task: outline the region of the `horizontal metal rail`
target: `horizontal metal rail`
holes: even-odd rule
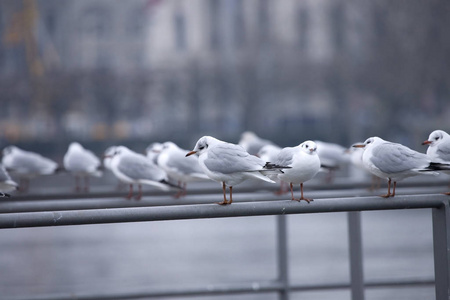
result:
[[[437,208],[443,206],[445,202],[449,200],[449,196],[438,194],[398,196],[387,199],[377,197],[360,197],[317,199],[311,203],[299,202],[288,200],[237,203],[227,206],[220,206],[216,204],[183,205],[102,209],[59,211],[12,213],[2,214],[0,218],[0,228],[11,228],[91,224],[174,220],[189,219],[233,217],[292,214],[377,210],[386,210],[420,208]]]
[[[190,195],[186,197],[178,199],[171,196],[153,196],[145,197],[138,201],[133,199],[127,200],[122,196],[115,195],[115,197],[109,198],[97,198],[94,196],[91,198],[66,198],[47,200],[21,200],[15,197],[5,200],[0,201],[0,214],[6,213],[23,212],[39,212],[52,211],[75,210],[98,209],[109,208],[145,207],[202,204],[210,204],[216,202],[220,202],[222,196],[218,188],[216,193],[212,194]],[[369,196],[373,196],[374,192],[369,191],[366,189],[354,189],[350,190],[336,190],[330,191],[324,190],[306,191],[307,195],[315,199],[330,198],[341,198]],[[259,192],[237,193],[234,198],[234,202],[252,202],[282,200],[288,199],[286,195],[275,195],[270,191],[263,191]],[[410,188],[400,188],[396,191],[399,195],[414,194],[414,195],[436,193],[436,187],[432,188],[428,187],[414,187]],[[443,187],[442,192],[447,191]]]
[[[193,287],[181,287],[157,288],[117,292],[92,293],[62,294],[11,298],[10,300],[71,300],[75,299],[80,300],[135,299],[148,298],[174,297],[181,296],[185,297],[194,296],[224,295],[237,294],[262,293],[279,292],[284,288],[282,282],[273,281],[271,282],[257,282],[226,284],[209,285]],[[366,282],[364,286],[368,288],[402,287],[413,286],[429,286],[434,284],[434,280],[427,278],[414,278],[416,279],[403,280],[397,279],[393,280],[375,281]],[[300,285],[290,285],[290,292],[320,291],[327,290],[331,290],[350,289],[350,283],[341,283]]]
[[[235,198],[236,202],[228,206],[221,206],[212,203],[220,200],[221,194],[199,194],[180,199],[173,199],[169,196],[157,196],[139,201],[127,201],[122,198],[104,199],[86,199],[18,200],[0,202],[0,228],[11,228],[92,224],[157,221],[191,219],[273,215],[278,215],[278,250],[279,264],[278,279],[271,281],[198,286],[145,289],[126,291],[48,295],[13,298],[17,300],[62,299],[98,300],[105,299],[129,299],[218,295],[274,292],[279,294],[281,299],[288,299],[291,292],[348,289],[359,292],[352,297],[364,297],[364,289],[394,287],[436,285],[436,299],[448,299],[450,282],[449,263],[450,235],[447,231],[450,227],[449,196],[435,193],[439,189],[433,188],[414,187],[398,189],[397,197],[386,199],[375,196],[353,196],[371,194],[362,189],[323,191],[311,191],[307,193],[316,199],[311,203],[291,201],[285,196],[275,196],[269,192],[238,193]],[[378,210],[415,209],[430,208],[433,212],[433,223],[435,278],[416,278],[373,281],[355,280],[351,278],[350,283],[345,282],[305,285],[290,284],[288,279],[287,258],[286,223],[282,215],[335,212],[352,212]],[[358,226],[349,231],[350,253],[354,255],[361,235],[359,222],[352,221],[349,213],[349,226]],[[350,262],[352,269],[362,274],[362,255],[356,255]],[[402,195],[407,192],[414,195]],[[329,198],[330,194],[338,198]]]

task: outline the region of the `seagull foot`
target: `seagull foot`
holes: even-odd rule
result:
[[[230,202],[223,200],[225,201],[220,202],[216,202],[216,204],[218,204],[224,206],[232,203],[228,203]]]
[[[294,201],[300,202],[302,200],[306,201],[308,204],[313,201],[315,200],[306,198],[301,198],[299,199],[291,199]]]

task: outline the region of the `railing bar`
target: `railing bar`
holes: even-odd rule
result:
[[[28,212],[56,211],[69,210],[95,209],[108,208],[143,207],[204,204],[219,202],[221,197],[219,193],[214,194],[192,195],[182,199],[175,199],[171,196],[157,196],[150,198],[145,197],[139,201],[133,200],[127,200],[122,197],[106,198],[92,198],[88,199],[62,198],[57,201],[55,199],[45,200],[32,200],[22,201],[18,200],[14,197],[9,200],[2,199],[0,203],[0,214],[5,213]],[[236,203],[282,200],[286,200],[286,196],[276,196],[269,192],[242,193],[237,193],[234,199]],[[330,198],[331,194],[333,198],[352,197],[356,195],[359,197],[366,196],[372,196],[374,195],[366,190],[348,190],[346,191],[313,191],[309,193],[314,199]],[[422,194],[430,190],[421,188],[414,191],[410,190],[408,194]],[[406,194],[406,190],[399,189],[398,193]]]
[[[246,284],[210,285],[203,287],[188,287],[165,289],[152,289],[129,292],[91,293],[90,294],[84,293],[58,294],[50,295],[15,297],[8,297],[9,300],[52,300],[57,299],[66,300],[89,300],[94,299],[98,300],[107,299],[133,299],[159,297],[198,296],[236,294],[261,293],[278,292],[285,289],[283,284],[279,282],[253,282]],[[381,281],[365,282],[365,288],[384,288],[391,287],[428,286],[434,284],[434,280],[429,278],[406,279],[405,280],[397,279]],[[290,292],[329,290],[350,289],[350,283],[332,283],[330,284],[290,285]]]
[[[291,214],[335,212],[374,210],[385,210],[439,207],[449,196],[434,194],[436,195],[419,195],[399,196],[389,199],[382,199],[378,197],[366,197],[319,199],[310,204],[303,202],[299,203],[292,200],[239,203],[234,203],[228,206],[220,206],[216,204],[188,205],[161,207],[120,208],[64,211],[2,214],[0,218],[0,228],[9,228],[51,226],[73,225],[152,221],[234,217]]]
[[[347,212],[348,235],[349,247],[350,273],[351,291],[352,300],[364,300],[364,281],[363,262],[362,243],[361,220],[361,212],[357,211]]]
[[[281,284],[283,288],[279,292],[279,300],[289,300],[289,276],[288,261],[289,259],[287,227],[287,215],[278,215],[276,219],[277,219],[277,244],[278,266],[278,280]]]
[[[442,207],[432,209],[433,231],[434,264],[435,274],[435,279],[436,283],[435,286],[436,300],[450,300],[450,210],[449,203],[447,200]]]

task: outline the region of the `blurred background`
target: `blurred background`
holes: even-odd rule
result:
[[[13,144],[61,161],[69,143],[76,140],[100,155],[111,144],[124,144],[135,150],[143,150],[150,142],[171,140],[187,149],[192,149],[197,139],[206,134],[236,143],[243,131],[250,130],[283,146],[296,145],[307,139],[316,139],[348,145],[374,135],[405,144],[422,152],[426,150],[420,145],[434,129],[450,130],[450,17],[450,0],[276,0],[64,0],[0,0],[0,148]],[[43,228],[0,231],[0,290],[3,297],[65,293],[133,290],[145,287],[171,286],[175,283],[199,284],[273,279],[277,270],[275,217],[264,217]],[[363,213],[365,279],[433,277],[432,229],[429,210]],[[346,215],[342,214],[289,215],[290,276],[293,283],[341,282],[349,279]],[[372,289],[366,292],[367,299],[433,299],[433,286],[395,289]],[[296,292],[291,299],[350,299],[350,291]],[[276,294],[215,297],[210,299],[277,299]],[[55,185],[52,176],[43,184],[35,184],[34,191],[45,194]]]
[[[48,0],[1,0],[0,5],[0,95],[2,107],[0,111],[0,145],[15,144],[53,157],[65,151],[68,143],[74,140],[89,144],[101,151],[108,145],[119,142],[143,148],[151,142],[170,139],[190,149],[201,135],[208,134],[236,143],[243,131],[250,130],[281,145],[294,145],[306,139],[319,139],[348,145],[374,135],[416,147],[435,129],[449,130],[450,124],[450,67],[449,2],[445,0],[372,1],[366,0],[189,0],[86,0],[70,1]]]

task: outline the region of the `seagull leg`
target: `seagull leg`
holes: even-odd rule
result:
[[[226,198],[226,186],[224,181],[223,184],[223,194],[224,198],[223,202],[219,202],[216,204],[223,205],[227,205],[228,203],[228,202]]]
[[[308,204],[312,201],[314,200],[312,199],[304,198],[303,193],[303,183],[300,183],[301,191],[301,199],[300,197],[299,201],[301,200],[305,200]]]
[[[141,184],[138,184],[138,194],[135,198],[136,200],[140,200],[142,197],[142,188]]]
[[[280,184],[280,189],[274,193],[277,195],[282,195],[288,192],[285,188],[285,182],[281,181]]]
[[[390,197],[394,197],[395,196],[396,186],[397,182],[395,181],[394,180],[393,188],[393,192],[390,196]]]
[[[388,183],[388,193],[385,195],[381,195],[381,197],[385,198],[389,198],[391,195],[390,189],[391,185],[391,178],[389,178]]]
[[[230,193],[230,202],[229,200],[228,204],[232,204],[232,186],[229,187]]]
[[[133,184],[129,184],[129,193],[126,197],[126,199],[131,199],[133,195]]]
[[[290,183],[290,185],[292,200],[295,201],[300,202],[302,200],[307,201],[305,202],[311,203],[309,202],[314,200],[312,199],[308,199],[303,197],[303,183],[300,183],[301,193],[301,198],[299,199],[294,198],[293,191],[293,183]]]
[[[293,183],[290,183],[291,198],[292,201],[293,199],[293,201],[297,199],[294,198],[293,189]]]

